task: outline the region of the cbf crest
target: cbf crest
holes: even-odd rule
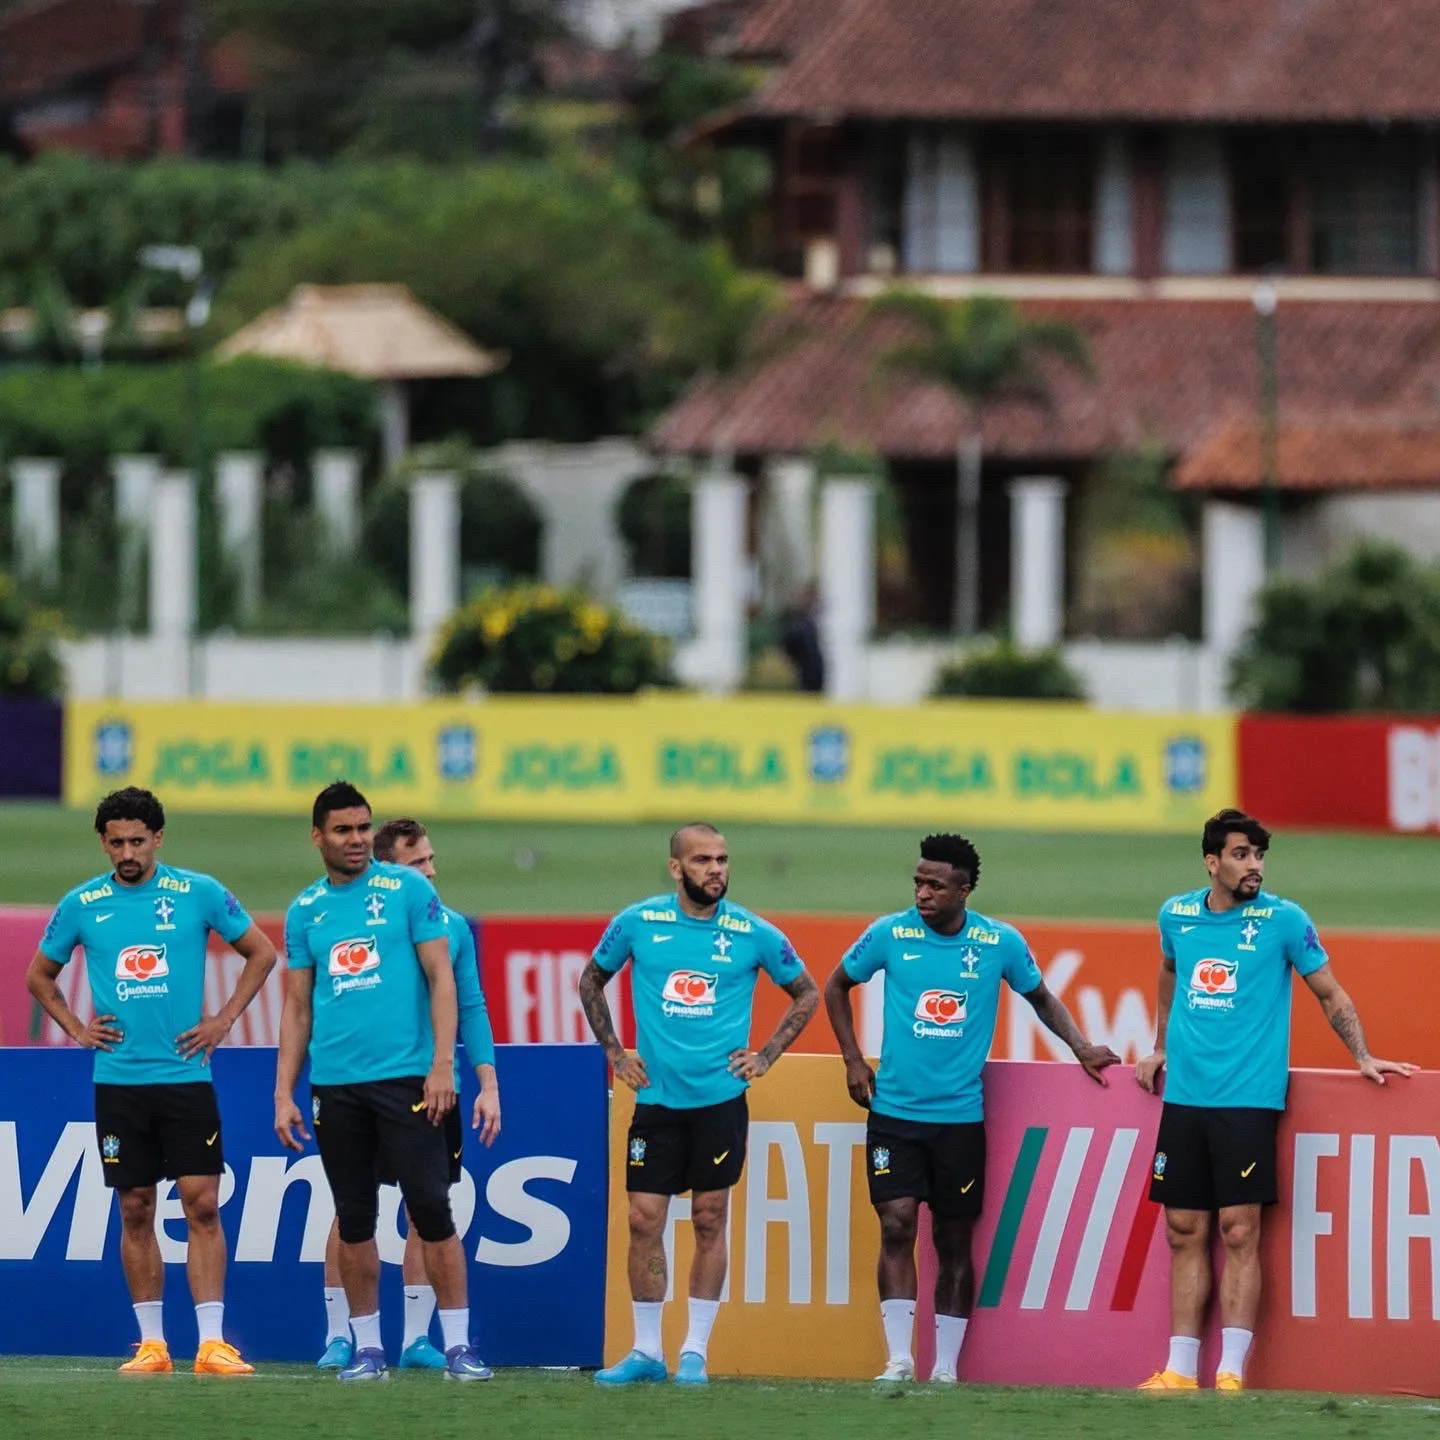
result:
[[[890,1174],[890,1152],[887,1146],[875,1146],[872,1151],[872,1163],[873,1173],[878,1176]]]
[[[646,1151],[646,1139],[636,1137],[629,1142],[629,1161],[632,1166],[638,1166],[643,1165]]]
[[[112,1134],[105,1135],[101,1143],[102,1156],[105,1163],[118,1163],[120,1147],[120,1141],[118,1137]]]
[[[1154,1180],[1159,1181],[1163,1180],[1168,1162],[1168,1157],[1165,1151],[1160,1151],[1155,1154],[1152,1173]]]

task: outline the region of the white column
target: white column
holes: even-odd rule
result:
[[[357,452],[341,449],[320,449],[313,454],[312,461],[314,507],[321,520],[333,552],[344,555],[353,554],[358,545],[360,529],[359,501],[360,481],[360,458]]]
[[[155,482],[150,520],[149,555],[150,628],[153,635],[169,641],[188,641],[195,628],[197,601],[197,524],[195,484],[189,471],[166,472]]]
[[[743,676],[745,663],[745,620],[748,561],[746,531],[748,487],[743,479],[720,470],[711,470],[698,479],[693,491],[692,561],[698,683],[711,691],[735,690]]]
[[[26,457],[12,461],[14,545],[18,571],[23,576],[53,584],[59,577],[60,497],[61,461],[52,458]]]
[[[161,458],[155,454],[115,456],[111,466],[115,484],[115,510],[120,542],[119,571],[121,597],[116,627],[127,632],[137,629],[141,624],[142,568],[146,535],[149,528],[156,484],[161,472]]]
[[[381,383],[377,407],[381,433],[383,463],[387,472],[395,466],[406,452],[409,442],[409,409],[406,382],[399,380],[392,380]]]
[[[1225,655],[1236,649],[1255,616],[1255,598],[1265,579],[1263,516],[1259,507],[1210,499],[1204,506],[1202,524],[1203,570],[1203,632],[1206,646]]]
[[[766,521],[761,532],[766,598],[772,607],[782,607],[796,597],[815,577],[814,499],[815,469],[813,461],[804,456],[772,457],[765,468],[765,499]]]
[[[1058,644],[1063,635],[1064,603],[1064,552],[1065,482],[1053,477],[1022,477],[1007,486],[1011,505],[1011,624],[1014,641],[1020,648],[1044,648]]]
[[[216,496],[222,552],[235,567],[238,576],[240,610],[246,616],[254,616],[262,599],[262,495],[263,457],[257,452],[227,452],[219,455],[216,464]]]
[[[428,637],[460,604],[459,581],[459,484],[456,475],[448,473],[416,474],[410,485],[410,605],[412,634]]]
[[[1109,131],[1102,142],[1096,187],[1094,268],[1099,274],[1128,275],[1134,271],[1132,158],[1126,136],[1122,131]]]
[[[865,649],[874,626],[876,555],[874,487],[870,479],[828,479],[822,488],[820,522],[820,625],[824,655],[827,698],[841,703],[866,699]]]

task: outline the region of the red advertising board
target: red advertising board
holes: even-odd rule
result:
[[[1240,804],[1272,825],[1359,829],[1430,834],[1440,829],[1440,720],[1432,718],[1372,717],[1306,717],[1247,715],[1241,718],[1237,732]]]

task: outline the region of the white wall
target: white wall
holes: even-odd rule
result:
[[[1321,497],[1286,519],[1282,532],[1282,563],[1287,572],[1301,576],[1312,575],[1345,555],[1362,536],[1396,543],[1421,560],[1440,560],[1440,495],[1403,493],[1341,494]]]
[[[1165,176],[1162,257],[1162,272],[1172,275],[1223,274],[1230,272],[1231,234],[1229,192],[1222,139],[1217,131],[1177,131],[1170,139]]]
[[[186,647],[165,647],[143,636],[65,641],[61,647],[72,698],[174,699],[187,697],[228,701],[385,703],[420,699],[424,693],[424,651],[415,641],[381,638],[348,640],[215,638]],[[1185,642],[1155,645],[1084,642],[1064,647],[1067,660],[1086,680],[1092,701],[1103,708],[1134,711],[1215,710],[1225,708],[1223,656]],[[890,640],[869,644],[863,651],[861,700],[882,704],[909,705],[928,696],[937,668],[957,651],[949,641]],[[693,642],[677,647],[676,668],[687,684],[711,689],[705,646]]]

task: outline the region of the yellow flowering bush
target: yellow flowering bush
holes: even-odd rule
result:
[[[429,663],[430,677],[441,690],[451,693],[473,686],[495,693],[629,694],[646,687],[673,684],[667,644],[578,591],[564,591],[541,584],[484,591],[459,609],[440,629]]]

